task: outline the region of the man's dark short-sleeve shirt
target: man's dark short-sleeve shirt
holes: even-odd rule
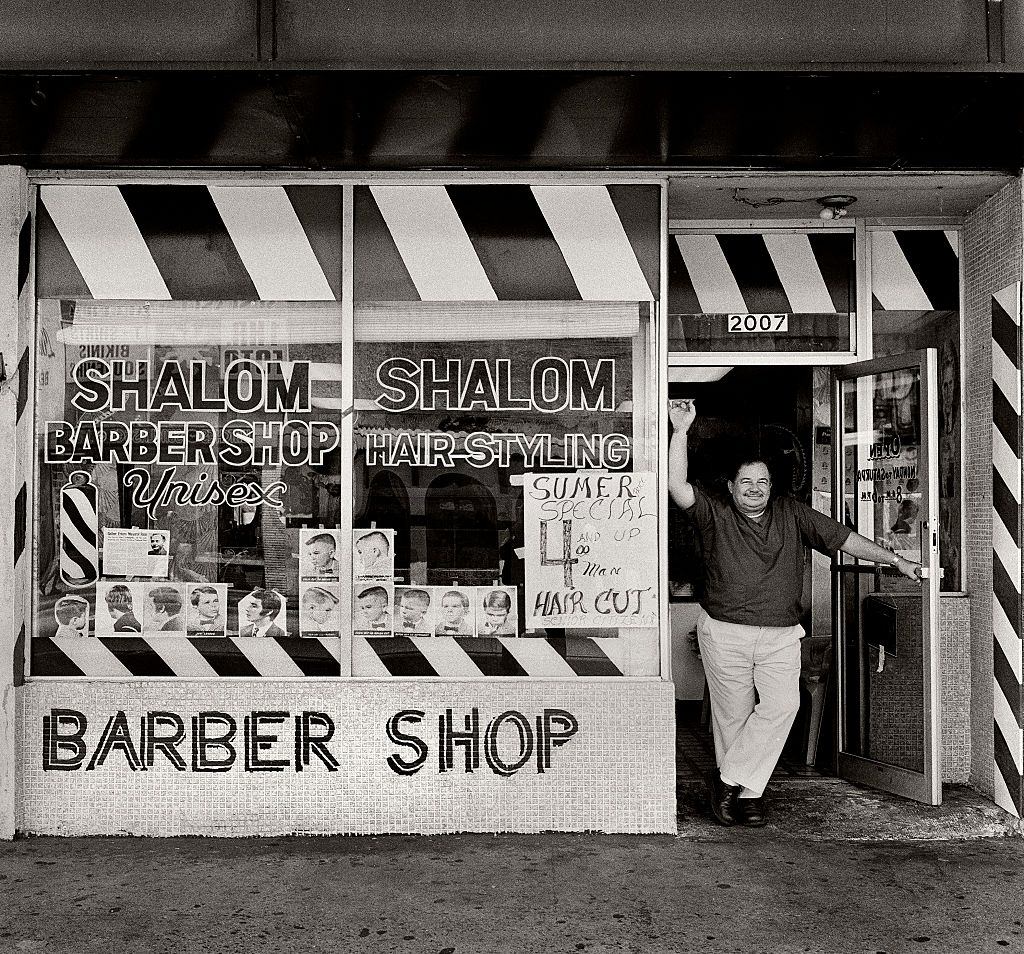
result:
[[[694,486],[695,504],[686,511],[700,535],[706,568],[706,592],[704,608],[713,619],[746,625],[765,626],[791,626],[799,623],[804,572],[804,547],[809,546],[833,558],[852,532],[841,524],[803,504],[786,497],[773,498],[760,522],[742,515],[730,500],[722,501],[710,497]]]

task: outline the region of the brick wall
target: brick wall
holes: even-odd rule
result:
[[[992,525],[992,461],[991,294],[1022,278],[1021,182],[1015,180],[983,204],[965,220],[963,250],[965,282],[964,329],[965,379],[965,410],[966,584],[970,595],[971,665],[971,784],[987,794],[993,794],[993,746]]]

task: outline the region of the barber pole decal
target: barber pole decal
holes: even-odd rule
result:
[[[70,589],[82,589],[95,584],[99,577],[97,491],[88,474],[82,471],[75,471],[60,491],[60,547],[59,570],[61,578]]]
[[[1021,426],[1022,362],[1020,284],[1016,283],[993,295],[991,303],[992,329],[993,421],[993,589],[994,677],[993,698],[994,720],[994,786],[996,804],[1019,816],[1024,812],[1024,733],[1021,728],[1024,717],[1024,657],[1022,653],[1021,478]]]

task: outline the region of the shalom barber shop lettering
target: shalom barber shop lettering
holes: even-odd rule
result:
[[[285,483],[238,482],[226,486],[206,472],[195,481],[176,480],[175,465],[225,465],[236,468],[322,465],[326,456],[340,445],[340,430],[337,422],[315,419],[310,362],[232,360],[221,375],[205,361],[165,361],[156,369],[147,361],[84,359],[72,369],[72,406],[85,416],[79,422],[57,421],[47,423],[44,454],[46,464],[116,464],[133,466],[123,477],[136,506],[149,510],[151,517],[161,507],[261,504],[280,507]],[[230,419],[218,428],[201,416],[221,413]],[[168,465],[155,483],[147,467],[154,464]],[[130,414],[161,416],[162,420],[123,419]]]
[[[42,719],[42,767],[45,772],[94,771],[168,771],[200,773],[338,771],[344,768],[344,745],[333,716],[321,711],[252,710],[240,716],[213,709],[185,715],[171,710],[151,710],[133,718],[121,709],[100,720],[72,708],[52,708]],[[464,712],[447,708],[430,717],[425,710],[406,709],[394,713],[384,722],[383,733],[393,750],[383,761],[395,775],[411,776],[432,765],[438,773],[474,773],[484,765],[495,774],[506,778],[524,770],[543,774],[552,768],[554,750],[568,743],[579,731],[578,719],[565,709],[547,708],[532,716],[517,710],[506,710],[487,720],[476,706]]]

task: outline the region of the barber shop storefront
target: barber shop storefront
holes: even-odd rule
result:
[[[978,308],[971,221],[1020,196],[1018,182],[964,181],[959,199],[967,214],[901,222],[856,216],[856,201],[884,209],[893,182],[802,204],[795,219],[753,219],[734,200],[772,194],[772,181],[725,183],[713,214],[685,217],[689,205],[708,204],[705,178],[563,179],[315,181],[260,175],[158,182],[110,176],[25,182],[34,224],[25,321],[34,333],[18,426],[35,451],[22,494],[26,682],[20,691],[18,830],[44,833],[238,834],[487,830],[673,831],[676,819],[677,734],[707,734],[706,685],[694,634],[704,574],[693,527],[665,494],[669,401],[695,400],[690,479],[719,492],[741,453],[756,452],[770,465],[774,486],[925,568],[921,585],[847,557],[806,559],[801,709],[784,758],[809,774],[836,775],[937,805],[945,782],[968,782],[971,744],[971,630],[980,608],[970,586],[979,504],[964,492],[968,481],[986,479],[996,550],[990,550],[996,649],[1012,648],[1013,507],[1019,495],[1019,445],[1002,403],[1019,392],[1019,285],[989,291],[984,342],[964,321],[965,307]],[[995,457],[979,461],[970,422],[991,412],[967,402],[991,348]],[[994,797],[1009,810],[1008,790],[997,748]],[[852,184],[835,177],[802,190]],[[817,206],[841,215],[807,218]]]
[[[532,40],[581,34],[580,60],[527,62],[475,14],[454,60],[417,44],[419,6],[376,48],[370,22],[326,4],[314,31],[289,0],[261,6],[254,53],[247,20],[201,62],[186,47],[151,55],[159,70],[94,51],[0,76],[0,439],[10,449],[0,470],[0,655],[0,834],[232,835],[588,831],[671,834],[713,759],[707,680],[696,635],[707,564],[691,520],[668,497],[671,404],[694,401],[688,476],[709,495],[724,493],[740,459],[764,461],[773,487],[922,568],[920,582],[851,556],[807,554],[802,569],[800,707],[777,772],[840,779],[937,806],[947,785],[967,785],[1019,816],[1024,788],[1021,625],[1021,239],[1024,83],[994,70],[902,73],[679,65],[697,23],[645,19],[611,51],[592,45],[609,31],[532,26]],[[749,61],[739,27],[718,28],[739,43],[722,55]],[[164,24],[141,20],[133,34],[167,40]],[[565,14],[530,2],[539,25]],[[878,56],[849,43],[850,63]],[[973,19],[946,36],[978,36]],[[686,54],[702,63],[713,36]]]

